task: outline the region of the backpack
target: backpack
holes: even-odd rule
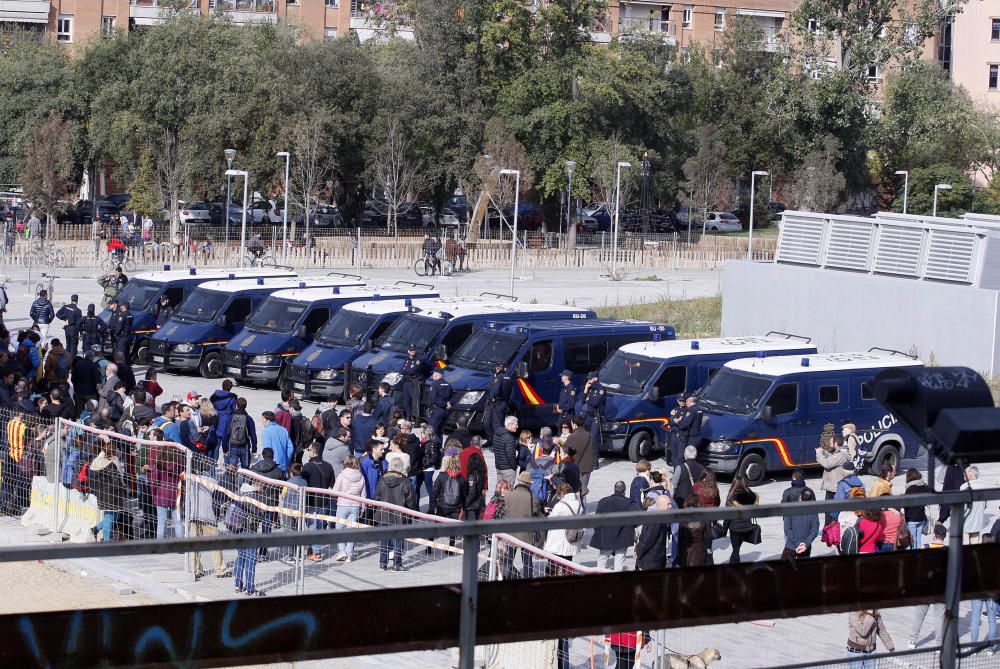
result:
[[[545,469],[540,468],[536,468],[531,471],[531,480],[530,489],[533,495],[544,503],[548,501],[549,493],[549,481],[545,479],[546,473]]]
[[[584,537],[584,528],[577,527],[575,528],[569,528],[565,530],[566,540],[571,544],[576,544],[582,541]],[[576,516],[577,512],[573,511],[572,507],[568,504],[564,502],[559,502],[564,504],[571,512],[571,515]]]
[[[246,414],[240,413],[235,413],[232,417],[230,424],[229,435],[229,442],[231,446],[242,446],[246,445],[248,439],[247,420]]]
[[[320,437],[325,436],[325,432],[322,419],[322,416],[318,410],[313,416],[311,420],[311,424],[314,431],[315,436]]]
[[[483,520],[502,519],[505,514],[505,499],[501,496],[495,496],[486,507],[483,514]]]
[[[839,550],[842,555],[852,555],[858,553],[859,546],[863,533],[857,525],[853,525],[842,530],[839,545]]]
[[[58,378],[68,378],[70,371],[70,357],[68,353],[58,357],[55,364],[55,373]]]
[[[312,442],[316,436],[316,432],[310,420],[300,414],[294,417],[292,426],[295,436],[294,445],[298,451],[304,451]]]
[[[463,506],[463,500],[461,494],[460,482],[457,477],[445,474],[446,478],[443,488],[442,501],[442,505],[451,508],[458,508]]]
[[[233,533],[239,533],[245,531],[247,524],[247,515],[241,503],[234,501],[229,503],[225,513],[224,522],[226,528]]]

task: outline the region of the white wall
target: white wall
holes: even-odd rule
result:
[[[925,362],[932,356],[938,365],[964,365],[981,372],[1000,372],[1000,350],[996,336],[1000,319],[997,291],[930,282],[776,264],[730,261],[724,267],[722,331],[723,336],[761,334],[774,330],[809,336],[821,351],[855,351],[877,346],[904,351],[915,349]]]

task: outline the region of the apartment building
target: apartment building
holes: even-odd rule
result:
[[[161,0],[0,0],[0,33],[4,27],[37,32],[40,37],[53,36],[56,41],[69,45],[83,43],[104,31],[153,24],[161,20]],[[286,22],[297,25],[305,34],[318,39],[329,39],[348,34],[356,34],[362,41],[380,32],[380,25],[377,16],[383,6],[373,1],[359,0],[191,0],[191,7],[206,15],[216,11],[226,12],[237,23],[260,22]]]
[[[962,11],[949,22],[942,25],[932,47],[931,57],[936,59],[949,74],[954,83],[964,87],[977,102],[994,107],[1000,112],[1000,2],[990,1],[967,2]]]

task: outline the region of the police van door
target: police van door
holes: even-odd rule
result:
[[[804,425],[804,437],[805,443],[804,456],[806,464],[816,462],[815,449],[820,447],[820,438],[825,424],[833,424],[834,433],[839,433],[841,424],[848,421],[850,413],[849,382],[847,378],[824,378],[809,380],[807,419]]]
[[[802,459],[805,406],[803,406],[804,394],[800,385],[805,386],[797,380],[778,381],[765,402],[758,423],[758,440],[766,445],[768,469],[778,469],[796,466]]]
[[[558,399],[558,392],[556,385],[559,370],[555,368],[554,341],[550,339],[533,342],[525,360],[528,372],[526,378],[513,378],[512,403],[516,408],[522,428],[535,430],[544,425],[553,426],[556,417],[555,406]]]

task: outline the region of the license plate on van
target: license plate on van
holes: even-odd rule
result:
[[[155,354],[152,358],[153,362],[162,364],[164,361],[164,357],[162,356],[155,356]]]
[[[240,374],[241,370],[238,368],[231,367],[227,367],[227,373],[234,374]]]

